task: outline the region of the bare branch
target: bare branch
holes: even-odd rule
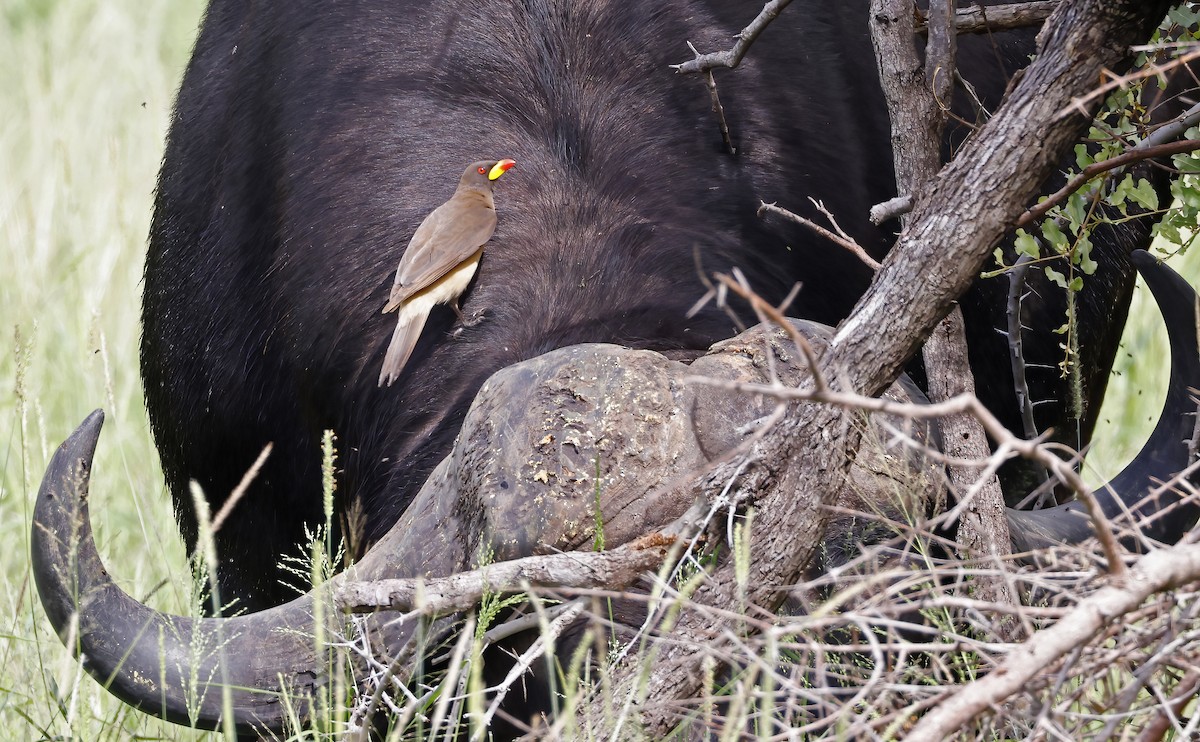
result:
[[[541,656],[546,653],[548,648],[552,650],[553,644],[583,613],[586,604],[577,599],[558,616],[539,634],[538,638],[520,657],[497,688],[482,719],[476,728],[471,740],[480,740],[489,734],[491,720],[496,714],[509,691]]]
[[[956,9],[952,26],[957,34],[971,33],[980,34],[1039,25],[1048,17],[1059,4],[1059,0],[1042,0],[1035,2],[1021,2],[1004,5],[983,6],[979,5]],[[929,17],[918,8],[914,31],[919,34],[927,34],[929,30]]]
[[[813,206],[822,214],[826,217],[835,232],[846,241],[857,245],[857,242],[847,233],[841,228],[832,212],[827,209],[822,201],[810,196],[808,199]]]
[[[733,144],[731,134],[718,93],[715,80],[711,70],[704,70],[705,82],[710,94],[712,109],[713,113],[717,116],[720,129],[724,143],[729,154],[736,154],[736,148]],[[699,53],[689,40],[688,47],[699,57]]]
[[[1134,148],[1147,148],[1173,141],[1179,137],[1184,135],[1188,128],[1200,123],[1200,103],[1197,103],[1171,120],[1160,125]]]
[[[960,498],[970,490],[973,494],[972,501],[960,520],[958,538],[968,554],[978,557],[994,557],[1010,553],[1011,543],[1003,493],[994,471],[977,481],[973,473],[959,466],[949,466],[948,472],[951,488]],[[926,342],[924,350],[927,366],[934,357],[937,363],[928,380],[930,399],[936,402],[962,395],[975,396],[974,378],[968,361],[962,313],[954,310],[946,316]],[[942,420],[943,450],[949,456],[967,459],[986,458],[991,452],[981,424],[976,417],[965,415],[950,415]],[[981,585],[982,597],[999,602],[1018,603],[1017,597],[1006,590],[1002,580]]]
[[[1096,86],[1085,94],[1074,98],[1060,110],[1059,115],[1064,117],[1074,113],[1086,115],[1085,111],[1097,100],[1105,96],[1113,90],[1130,85],[1140,79],[1161,76],[1175,68],[1186,65],[1200,57],[1200,50],[1194,50],[1161,64],[1150,64],[1124,75],[1118,75],[1107,69],[1102,71],[1102,76],[1109,80],[1102,85]]]
[[[1189,670],[1179,685],[1180,690],[1162,707],[1151,722],[1145,726],[1137,738],[1137,742],[1157,742],[1165,738],[1172,725],[1172,721],[1178,718],[1187,705],[1195,700],[1197,692],[1200,691],[1200,671],[1194,668]]]
[[[869,213],[869,219],[873,225],[878,226],[887,221],[901,216],[912,210],[912,196],[904,194],[880,203],[872,207]]]
[[[871,32],[892,124],[892,143],[898,191],[910,194],[922,194],[940,166],[941,135],[951,102],[957,37],[953,28],[955,0],[931,0],[929,7],[929,35],[923,77],[918,75],[922,65],[912,45],[908,0],[872,0]],[[960,501],[959,540],[971,555],[997,558],[1011,549],[1003,495],[996,473],[1000,462],[994,462],[979,476],[963,466],[950,465],[947,472],[952,489]],[[931,401],[938,403],[959,395],[974,396],[974,378],[968,361],[964,325],[960,310],[955,306],[931,333],[923,348]],[[992,454],[979,419],[968,414],[951,414],[942,420],[945,453],[954,460],[988,460]],[[993,601],[1016,603],[1017,599],[1003,579],[980,583],[980,593]]]
[[[911,0],[872,0],[870,7],[870,29],[880,74],[880,80],[890,115],[894,164],[898,192],[917,195],[941,167],[939,148],[943,119],[937,98],[930,92],[922,63],[913,44],[913,21]],[[952,60],[943,58],[942,62],[951,66],[945,70],[945,80],[949,83],[952,73]],[[946,47],[942,53],[952,53],[952,47]],[[936,0],[943,3],[950,0]]]
[[[733,47],[725,51],[702,54],[697,53],[695,59],[678,65],[670,65],[679,73],[705,72],[717,67],[736,68],[750,47],[762,32],[792,0],[770,0],[751,23],[736,35],[737,41]]]
[[[751,303],[752,307],[772,322],[785,330],[797,348],[805,357],[806,362],[812,374],[814,386],[819,390],[828,389],[828,385],[823,376],[815,354],[809,342],[782,313],[779,309],[773,306],[747,287],[722,274],[716,276],[717,280]]]
[[[574,552],[522,558],[444,577],[397,579],[344,583],[337,590],[334,600],[341,610],[359,613],[381,610],[417,611],[427,615],[467,610],[475,606],[485,592],[506,594],[523,591],[529,587],[598,587],[621,588],[629,585],[645,572],[662,565],[675,538],[652,534],[613,550],[600,552]]]
[[[1026,438],[1032,438],[1038,434],[1033,414],[1033,406],[1027,380],[1023,343],[1022,305],[1026,287],[1025,281],[1032,258],[1027,255],[1021,255],[1008,273],[1009,289],[1006,310],[1008,343],[1010,351],[1010,366],[1013,377],[1018,404],[1021,409],[1023,432]]]
[[[873,270],[878,270],[880,266],[862,247],[855,242],[832,232],[804,217],[798,215],[773,203],[761,202],[757,212],[760,217],[765,213],[775,214],[789,220],[806,227],[851,252]]]
[[[1014,435],[973,395],[963,394],[926,405],[905,404],[892,400],[832,390],[823,391],[727,381],[690,376],[684,382],[703,384],[791,401],[803,400],[833,405],[844,408],[886,413],[916,419],[943,418],[955,415],[970,415],[979,421],[987,435],[996,441],[998,450],[1006,448],[1021,456],[1039,462],[1071,489],[1087,509],[1097,538],[1106,556],[1109,571],[1117,581],[1124,580],[1126,571],[1112,528],[1093,493],[1073,467],[1073,459],[1065,461],[1052,453],[1037,439],[1027,441]]]
[[[954,83],[957,36],[955,27],[956,13],[956,0],[930,0],[928,15],[928,40],[925,59],[925,77],[927,86],[940,109],[947,112],[950,108]],[[936,155],[940,142],[935,140],[926,144],[932,147]],[[939,120],[944,121],[943,115]]]

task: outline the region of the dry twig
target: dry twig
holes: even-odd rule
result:
[[[737,34],[737,41],[733,47],[725,51],[700,54],[692,47],[696,56],[692,61],[670,66],[679,73],[706,72],[717,67],[736,68],[755,40],[792,0],[769,0],[753,21]]]
[[[910,742],[937,741],[946,739],[977,716],[1020,691],[1039,672],[1088,640],[1114,621],[1136,609],[1150,596],[1200,580],[1200,545],[1182,544],[1152,552],[1138,560],[1122,583],[1104,588],[1084,600],[1067,616],[1014,648],[998,669],[951,694],[926,714],[907,737]]]

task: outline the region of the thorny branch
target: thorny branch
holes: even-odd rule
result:
[[[1033,402],[1028,386],[1023,346],[1023,336],[1022,305],[1026,292],[1026,278],[1031,258],[1027,255],[1021,255],[1007,274],[1009,285],[1008,300],[1006,304],[1007,338],[1010,349],[1009,358],[1018,402],[1021,412],[1024,437],[1032,438],[1038,434],[1033,411]]]
[[[715,386],[752,394],[759,394],[789,401],[803,400],[833,405],[844,408],[877,412],[915,419],[943,418],[951,415],[968,414],[978,420],[987,434],[996,441],[998,454],[1004,455],[1008,452],[1039,462],[1071,489],[1086,507],[1107,560],[1109,571],[1118,583],[1125,578],[1125,567],[1110,523],[1103,513],[1092,491],[1075,470],[1071,461],[1065,461],[1052,453],[1038,440],[1024,440],[1014,435],[972,395],[962,395],[927,405],[906,404],[887,399],[834,390],[824,391],[725,381],[703,377],[685,377],[685,382]]]
[[[1109,80],[1082,95],[1075,97],[1058,112],[1063,117],[1076,113],[1083,115],[1096,100],[1102,98],[1115,89],[1126,87],[1141,79],[1164,75],[1174,69],[1185,66],[1196,59],[1200,59],[1200,48],[1186,53],[1165,63],[1148,65],[1124,75],[1117,75],[1108,70],[1104,70],[1104,76]]]

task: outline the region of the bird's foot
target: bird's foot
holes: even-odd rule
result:
[[[486,314],[486,310],[482,309],[477,310],[468,317],[457,307],[453,306],[458,318],[460,327],[456,330],[455,335],[464,328],[474,327],[484,320]]]

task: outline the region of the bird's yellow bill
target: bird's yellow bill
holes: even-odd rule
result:
[[[488,179],[493,181],[497,179],[509,169],[515,165],[515,160],[509,159],[505,159],[496,163],[491,169],[488,174]]]

